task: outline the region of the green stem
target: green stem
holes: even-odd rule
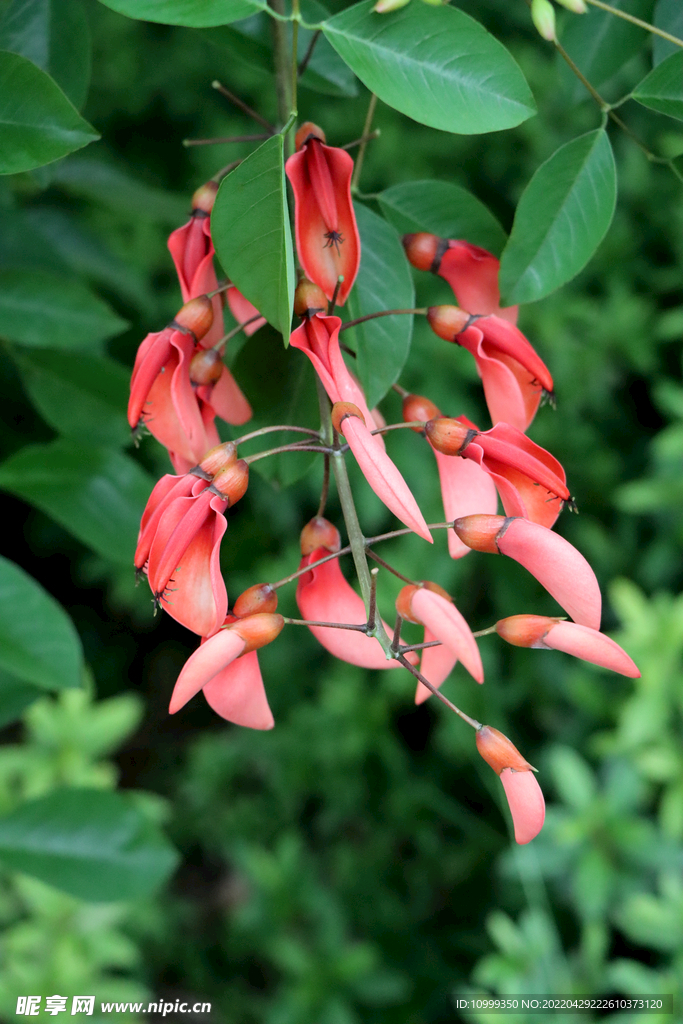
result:
[[[273,48],[275,68],[275,77],[278,111],[278,119],[281,125],[285,125],[288,121],[292,110],[291,95],[291,57],[288,43],[284,0],[269,0],[270,13],[275,16],[271,22],[271,33],[273,41]],[[284,145],[286,159],[291,153],[291,146],[289,137],[285,134]]]
[[[368,139],[366,137],[370,135],[377,101],[377,96],[373,93],[371,96],[363,129],[362,136],[365,140],[361,143],[355,165],[351,183],[351,192],[355,194],[358,188],[362,168]]]
[[[374,312],[357,318],[341,325],[340,333],[361,323],[380,317],[404,314],[411,315],[427,315],[428,308],[410,308],[406,309],[394,309]]]
[[[640,19],[624,11],[619,10],[608,5],[600,0],[586,0],[587,3],[598,8],[630,22],[653,34],[657,35],[679,47],[683,48],[683,40]]]
[[[404,655],[397,653],[396,660],[407,669],[443,703],[477,731],[482,728],[482,723],[472,718],[462,711],[448,699],[430,682],[406,659]]]

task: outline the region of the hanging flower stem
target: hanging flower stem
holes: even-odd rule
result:
[[[444,704],[477,731],[482,728],[482,723],[472,718],[462,711],[447,698],[412,665],[410,663],[402,653],[396,653],[396,660],[406,668]]]
[[[257,112],[250,107],[242,100],[231,92],[217,80],[212,81],[212,87],[250,117],[265,128],[271,135],[275,133],[275,128],[264,118]]]
[[[355,165],[351,183],[351,190],[354,194],[358,189],[365,153],[367,142],[367,138],[366,141],[361,143]],[[366,137],[370,135],[377,101],[377,96],[373,93],[371,96],[362,133],[362,137]]]
[[[428,311],[427,308],[411,308],[409,309],[394,309],[374,312],[345,323],[340,327],[340,333],[348,329],[366,321],[381,317],[395,315],[405,314],[422,315],[426,315]]]
[[[368,547],[366,545],[366,550],[367,556],[378,563],[407,584],[418,585],[416,582],[400,573]]]
[[[285,431],[297,432],[318,438],[320,437],[319,431],[309,428],[293,425],[274,425],[264,427],[241,436],[235,439],[234,443],[238,445],[269,433]]]
[[[291,618],[285,616],[284,620],[286,624],[310,626],[323,627],[352,630],[367,634],[368,630],[367,624],[352,624],[333,622],[329,622]]]

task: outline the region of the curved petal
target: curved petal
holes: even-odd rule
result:
[[[178,476],[166,473],[156,484],[149,498],[142,517],[134,561],[135,567],[141,569],[147,561],[154,536],[161,517],[171,501],[176,498],[189,496],[198,478],[187,475]]]
[[[171,338],[173,331],[166,327],[163,331],[149,334],[139,346],[131,376],[130,393],[127,413],[129,425],[135,429],[143,415],[150,391],[155,381],[172,354]]]
[[[213,260],[215,250],[211,238],[209,217],[200,214],[193,216],[187,224],[173,232],[168,240],[168,247],[175,265],[184,303],[195,297],[217,290],[218,285]],[[217,295],[212,298],[213,316],[213,324],[200,343],[203,348],[212,348],[224,334],[223,312],[221,296]]]
[[[501,781],[504,787],[513,820],[516,842],[523,845],[531,841],[541,830],[545,817],[545,805],[542,792],[533,771],[517,771],[506,767],[500,774]]]
[[[549,392],[553,392],[553,379],[546,365],[526,337],[516,326],[505,319],[494,315],[489,315],[478,321],[476,325],[482,332],[484,340],[491,353],[498,353],[509,356],[527,370],[536,384]]]
[[[247,642],[234,631],[229,629],[222,629],[198,648],[189,658],[179,676],[174,688],[168,712],[173,714],[180,710],[184,705],[242,653]]]
[[[459,240],[450,240],[448,249],[443,253],[437,273],[449,283],[455,295],[458,305],[471,314],[494,314],[514,324],[517,320],[518,307],[514,306],[501,309],[498,279],[500,264],[498,259],[484,249]]]
[[[232,425],[241,425],[250,420],[253,414],[251,406],[242,392],[228,367],[224,366],[220,378],[214,386],[199,389],[201,396],[212,408],[217,415],[226,422]]]
[[[188,367],[194,351],[194,344],[191,337],[176,331],[171,338],[171,354],[162,370],[156,378],[149,392],[143,411],[143,417],[146,427],[168,450],[187,459],[195,466],[212,446],[207,442],[207,434],[196,394],[190,382]]]
[[[528,371],[506,354],[490,351],[485,344],[481,330],[475,325],[462,332],[457,338],[457,342],[474,356],[482,383],[486,402],[493,424],[505,422],[521,430],[527,429],[534,417],[540,404],[542,393],[541,387],[534,383]]]
[[[233,285],[226,291],[226,300],[231,312],[237,323],[244,323],[259,313],[255,306]],[[243,328],[244,333],[248,338],[265,325],[266,319],[262,316]]]
[[[425,624],[433,635],[457,657],[477,682],[482,683],[484,679],[483,666],[476,641],[466,621],[455,605],[440,595],[422,586],[411,597],[411,609],[417,619]]]
[[[433,449],[439,473],[445,520],[451,521],[464,516],[477,513],[496,514],[498,506],[498,500],[495,483],[489,474],[474,461],[446,455]],[[471,550],[457,536],[454,530],[447,530],[449,554],[453,558],[461,558]]]
[[[204,695],[211,708],[225,719],[235,724],[261,730],[273,729],[275,723],[267,700],[260,669],[257,651],[252,651],[239,657],[216,674],[203,688]]]
[[[421,674],[431,682],[437,689],[444,682],[457,663],[457,657],[451,649],[442,643],[437,647],[423,649],[420,668]],[[418,705],[422,703],[432,695],[431,691],[418,680],[414,703]],[[424,641],[429,642],[437,639],[425,626]]]
[[[566,540],[546,527],[522,518],[515,518],[507,521],[497,537],[496,544],[501,553],[516,560],[528,570],[568,613],[577,622],[596,630],[600,629],[601,609],[601,594],[595,574],[585,558]]]
[[[543,639],[543,643],[548,647],[561,651],[632,678],[639,678],[641,674],[634,662],[622,648],[607,636],[586,626],[572,622],[561,622],[552,626]]]

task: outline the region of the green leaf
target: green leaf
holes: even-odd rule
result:
[[[583,16],[568,18],[561,39],[562,45],[590,83],[597,89],[608,82],[643,47],[648,35],[646,31],[619,17],[590,6]],[[652,0],[613,0],[611,6],[649,22],[652,9]],[[561,76],[574,103],[590,99],[588,91],[565,64],[561,61]]]
[[[211,216],[212,235],[218,256],[227,274],[237,287],[282,335],[287,344],[291,326],[294,285],[294,262],[284,174],[283,138],[278,134],[264,143],[222,181]]]
[[[679,0],[656,0],[653,23],[659,29],[679,38],[683,38],[683,6]],[[655,65],[661,63],[664,59],[672,54],[680,51],[676,44],[653,34],[653,59]]]
[[[51,78],[26,58],[17,54],[1,51],[0,56],[0,174],[12,174],[25,171],[48,164],[98,139],[99,135],[78,113],[75,108]]]
[[[71,620],[60,605],[30,576],[18,566],[4,558],[0,558],[0,667],[22,681],[44,689],[60,689],[80,686],[83,658],[80,640]]]
[[[421,123],[453,133],[476,134],[514,127],[529,118],[535,111],[534,101],[521,71],[505,48],[479,24],[461,11],[449,6],[432,7],[414,3],[388,14],[373,13],[373,0],[367,0],[343,11],[323,24],[323,32],[343,59],[367,87],[389,105]]]
[[[506,236],[498,221],[483,203],[468,191],[458,186],[445,182],[424,180],[395,185],[381,193],[378,198],[383,212],[399,233],[418,232],[426,231],[446,238],[462,240],[482,247],[498,256],[505,245]]]
[[[134,19],[198,28],[223,25],[245,18],[264,7],[265,3],[254,0],[199,0],[100,0],[110,9]]]
[[[668,57],[661,63],[657,65],[635,89],[631,96],[644,106],[683,121],[683,49],[677,52]]]
[[[358,95],[358,84],[355,76],[324,36],[320,36],[317,40],[306,68],[299,80],[299,85],[320,93],[337,96],[353,97]],[[301,10],[304,20],[310,24],[320,23],[329,17],[329,12],[315,0],[301,0]],[[300,27],[298,36],[297,53],[298,63],[302,61],[306,55],[315,32]]]
[[[414,307],[415,298],[412,274],[399,238],[393,227],[366,207],[356,203],[355,209],[361,240],[361,260],[359,272],[348,301],[348,319],[354,319],[379,310]],[[343,340],[357,351],[357,371],[364,389],[369,407],[373,408],[383,397],[399,376],[410,351],[414,319],[412,315],[396,315],[368,321],[346,332]]]
[[[78,110],[82,107],[86,99],[91,71],[89,28],[82,0],[12,0],[0,21],[0,48],[24,56],[50,75]]]
[[[22,805],[0,822],[0,859],[8,868],[29,874],[76,897],[91,901],[120,901],[148,895],[169,877],[178,860],[177,853],[156,826],[148,821],[130,799],[113,792],[83,789],[61,789]]]
[[[44,690],[24,681],[9,673],[0,670],[0,729],[20,718],[23,713],[35,700],[44,695]]]
[[[130,457],[111,449],[61,439],[50,444],[27,446],[0,465],[0,488],[10,492],[40,509],[55,520],[70,533],[109,561],[132,565],[140,519],[154,482],[148,474]]]
[[[187,197],[173,194],[149,185],[125,170],[92,156],[78,156],[58,164],[52,179],[70,193],[93,200],[99,206],[103,206],[127,217],[176,226],[189,218],[189,203]]]
[[[87,347],[94,348],[106,339],[122,332],[128,323],[117,315],[83,283],[71,277],[63,277],[43,271],[17,270],[0,271],[0,336],[12,342],[28,346],[68,349]]]
[[[585,265],[598,247],[611,223],[616,200],[616,172],[610,143],[604,131],[598,130],[586,134],[561,147],[537,170],[523,194],[518,205],[510,238],[501,258],[500,285],[504,306],[532,301],[543,297],[573,278]]]
[[[13,355],[19,367],[24,384],[33,403],[46,421],[57,431],[76,441],[87,439],[88,443],[121,447],[130,444],[132,439],[126,415],[129,388],[130,372],[114,360],[83,353],[60,352],[48,349],[37,349],[29,352],[16,351]]]

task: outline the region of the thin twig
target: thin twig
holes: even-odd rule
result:
[[[417,585],[414,581],[400,573],[369,548],[366,548],[367,556],[380,564],[394,575],[403,581],[408,584]]]
[[[367,135],[364,135],[340,147],[338,147],[346,151],[379,137],[381,133],[381,129],[375,129]]]
[[[323,516],[326,506],[329,493],[330,469],[330,455],[325,455],[324,460],[323,481],[320,500],[316,517],[319,518]]]
[[[442,646],[441,641],[436,640],[434,641],[424,642],[412,645],[402,645],[398,648],[398,652],[402,654],[414,651],[418,651],[437,646]]]
[[[360,147],[356,161],[351,182],[351,189],[352,193],[356,191],[358,187],[366,149],[367,142],[362,142]],[[377,96],[373,93],[371,96],[362,133],[362,136],[369,136],[372,128],[372,121],[374,116],[377,100]]]
[[[376,567],[370,570],[370,578],[371,586],[368,607],[367,631],[370,635],[374,630],[376,625],[377,611],[377,578],[379,571]]]
[[[310,435],[308,436],[319,437],[319,432],[311,428],[307,428],[293,425],[274,425],[261,428],[248,433],[234,440],[235,445],[244,443],[254,438],[270,433],[284,431],[290,431]]]
[[[407,429],[415,430],[417,428],[423,431],[426,425],[425,421],[405,421],[399,423],[389,424],[371,431],[372,434],[383,434],[394,430]]]
[[[200,139],[184,139],[182,144],[186,147],[235,143],[240,143],[254,141],[261,141],[270,138],[271,134],[259,134],[224,137],[219,137]]]
[[[391,646],[392,652],[398,651],[400,647],[400,633],[403,622],[402,616],[397,612],[393,636]]]
[[[344,323],[340,329],[340,333],[348,329],[366,321],[381,317],[404,314],[422,315],[426,315],[428,311],[427,308],[411,308],[407,309],[394,309],[374,312]]]
[[[301,77],[306,69],[311,58],[316,44],[321,34],[321,30],[316,30],[313,35],[310,41],[306,52],[301,62],[298,67],[298,76]]]
[[[238,97],[231,92],[217,80],[212,81],[212,88],[213,88],[253,119],[262,125],[271,135],[275,133],[275,128],[264,118],[257,112]]]
[[[332,297],[328,305],[327,315],[332,315],[335,307],[340,288],[344,280],[344,275],[339,275],[336,282]]]
[[[335,450],[319,445],[309,445],[305,443],[293,443],[295,444],[286,445],[245,457],[244,461],[249,465],[264,458],[283,453],[296,452],[319,452],[325,454],[332,454]]]
[[[288,617],[284,617],[285,624],[290,624],[321,627],[341,629],[352,630],[362,632],[367,635],[368,629],[367,624],[357,625],[322,621],[297,619]]]
[[[403,655],[399,653],[396,658],[402,666],[406,668],[442,702],[477,731],[482,728],[482,723],[472,718],[462,711],[447,698],[412,665]]]
[[[663,30],[624,11],[612,7],[600,0],[586,0],[586,2],[598,8],[630,22],[642,28],[652,34],[654,34],[674,44],[679,47],[683,48],[683,40]]]

